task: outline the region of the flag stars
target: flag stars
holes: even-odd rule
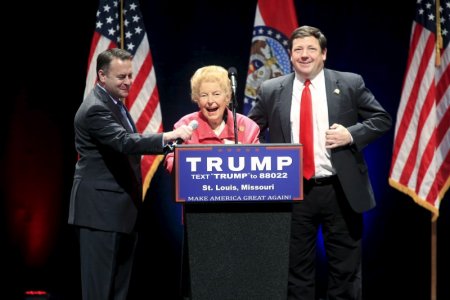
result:
[[[443,38],[443,47],[446,48],[449,42],[450,33],[449,29],[450,11],[450,1],[448,0],[441,1],[441,5],[437,7],[436,5],[436,1],[426,0],[427,1],[419,0],[415,2],[417,2],[417,7],[416,22],[417,22],[431,32],[436,33],[437,27],[437,21],[439,21],[440,32]],[[437,8],[439,10],[436,12]]]
[[[139,18],[140,20],[139,16],[135,15],[136,16],[133,16],[132,20],[133,18],[133,22],[139,22]]]
[[[115,30],[112,28],[108,30],[109,35],[113,37],[114,37],[114,36],[116,32],[116,30]]]
[[[113,41],[119,43],[124,43],[126,49],[130,49],[130,52],[136,51],[137,47],[140,43],[140,39],[142,39],[145,33],[145,27],[143,23],[142,16],[139,10],[139,6],[137,2],[127,3],[126,7],[123,11],[123,33],[120,24],[121,19],[119,5],[120,7],[120,2],[116,0],[101,0],[100,2],[102,3],[97,11],[96,31],[103,35],[108,37]]]
[[[254,28],[253,35],[255,36],[257,35],[269,37],[275,39],[280,43],[286,46],[287,46],[287,38],[281,33],[274,29],[270,27],[260,26],[258,26]],[[254,34],[257,33],[259,34]]]
[[[131,43],[128,43],[127,46],[127,50],[131,52],[134,50],[135,45]]]

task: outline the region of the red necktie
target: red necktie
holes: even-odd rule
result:
[[[310,179],[315,174],[314,151],[313,125],[312,106],[311,99],[311,95],[309,87],[310,83],[310,80],[306,80],[304,84],[304,88],[302,92],[301,100],[300,117],[300,142],[303,146],[303,175],[306,179]]]

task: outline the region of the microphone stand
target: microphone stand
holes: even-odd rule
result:
[[[232,91],[232,110],[234,122],[234,136],[235,144],[238,144],[238,138],[237,121],[236,115],[237,101],[236,96],[234,91]]]

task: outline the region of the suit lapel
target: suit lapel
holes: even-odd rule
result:
[[[129,120],[132,127],[133,132],[132,130],[133,134],[134,133],[138,132],[136,126],[136,124],[135,124],[133,119],[128,110],[127,108],[126,112],[128,119]],[[126,129],[128,127],[127,125]]]
[[[332,124],[337,122],[338,118],[337,118],[339,111],[342,94],[342,89],[339,85],[339,81],[334,75],[334,74],[327,69],[324,69],[326,93],[327,98],[328,112],[329,125],[331,126]]]
[[[122,114],[120,111],[120,107],[111,100],[108,95],[109,102],[108,100],[106,103],[107,105],[111,110],[113,114],[121,125],[128,131],[126,132],[132,132],[129,130],[131,130],[130,126],[125,122],[127,122],[122,115]]]
[[[282,124],[282,133],[285,138],[285,142],[290,143],[291,141],[291,133],[290,114],[292,102],[293,83],[295,76],[293,72],[290,77],[289,76],[284,80],[280,83],[279,90],[279,97],[275,100],[280,104],[278,105],[280,112],[280,124]]]
[[[103,90],[97,86],[96,87],[97,92],[99,96],[99,97],[111,111],[112,113],[115,117],[118,122],[129,132],[134,133],[132,132],[137,132],[135,124],[132,118],[127,111],[127,115],[133,128],[131,129],[130,127],[123,118],[118,105],[114,103],[110,96]]]

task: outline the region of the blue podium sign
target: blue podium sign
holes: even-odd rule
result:
[[[235,144],[219,145],[184,145],[176,146],[174,152],[174,163],[176,190],[176,202],[248,202],[255,201],[262,202],[303,200],[302,173],[302,146],[298,144],[253,144],[249,145]]]

